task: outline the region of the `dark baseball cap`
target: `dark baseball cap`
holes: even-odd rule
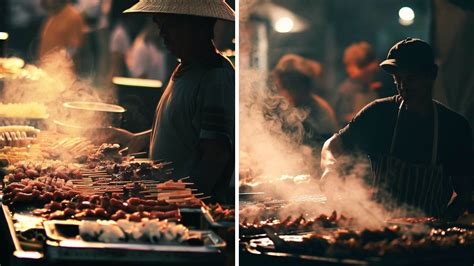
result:
[[[416,72],[425,71],[433,69],[436,65],[434,61],[434,55],[432,47],[426,42],[420,39],[414,38],[407,38],[395,44],[389,51],[386,59],[380,65],[385,72],[392,74],[402,72]]]

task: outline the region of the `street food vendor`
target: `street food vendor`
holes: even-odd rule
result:
[[[322,152],[321,164],[324,172],[321,180],[323,184],[340,173],[342,159],[351,152],[358,152],[369,156],[372,167],[372,178],[368,180],[372,186],[375,198],[390,205],[406,207],[421,211],[425,215],[450,219],[456,219],[465,211],[471,199],[473,169],[472,138],[470,126],[465,118],[432,98],[432,91],[438,68],[434,61],[433,50],[429,44],[419,39],[408,38],[395,44],[390,50],[386,60],[379,64],[383,70],[392,75],[398,94],[394,96],[376,100],[366,106],[342,129],[325,142]]]
[[[144,132],[134,134],[122,129],[113,129],[115,140],[129,147],[131,151],[145,150],[149,147],[149,157],[154,160],[162,159],[173,163],[173,176],[178,178],[190,176],[190,181],[196,185],[199,191],[211,196],[214,201],[225,202],[233,170],[235,87],[235,74],[233,64],[217,51],[213,42],[213,30],[217,19],[234,21],[234,11],[222,0],[207,1],[201,0],[187,1],[161,0],[141,0],[123,13],[144,13],[152,15],[167,49],[181,61],[175,69],[156,109],[155,117],[152,129]]]

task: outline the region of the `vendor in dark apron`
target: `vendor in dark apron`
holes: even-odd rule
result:
[[[399,95],[376,100],[366,106],[342,129],[325,142],[321,156],[321,166],[323,170],[321,181],[322,186],[334,184],[328,180],[338,180],[348,168],[356,164],[352,154],[369,156],[372,169],[367,183],[372,189],[374,198],[380,202],[396,216],[433,216],[453,220],[459,217],[466,209],[471,200],[473,168],[472,132],[466,118],[431,98],[432,92],[437,73],[437,67],[431,46],[420,39],[407,38],[394,45],[390,50],[386,60],[379,64],[385,71],[393,76]]]
[[[390,147],[390,153],[386,155],[376,156],[371,156],[371,160],[373,175],[372,187],[374,188],[374,195],[376,199],[393,211],[397,210],[397,216],[412,216],[423,213],[425,215],[439,217],[444,213],[448,202],[453,192],[450,178],[443,175],[443,166],[437,163],[438,145],[438,129],[439,125],[437,108],[433,101],[433,113],[434,117],[433,122],[433,135],[431,157],[431,164],[416,164],[408,162],[393,156],[397,139],[400,118],[403,108],[403,100],[398,109],[397,117]]]

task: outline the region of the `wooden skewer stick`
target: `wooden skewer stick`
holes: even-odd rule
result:
[[[83,173],[83,176],[92,178],[105,177],[110,177],[110,175],[108,174],[104,174],[100,173],[98,174],[88,174],[84,175]]]
[[[111,175],[105,174],[93,174],[95,175],[91,175],[88,177],[93,178],[111,178]]]
[[[80,180],[76,181],[72,181],[73,184],[83,184],[92,183],[92,180]]]
[[[106,170],[89,169],[87,168],[82,168],[78,170],[82,171],[80,172],[93,173],[102,172],[106,172]]]
[[[140,182],[149,183],[156,183],[157,184],[162,183],[162,182],[155,180],[143,179],[141,180],[140,181]]]
[[[213,196],[205,196],[203,197],[195,197],[198,198],[200,200],[208,199],[212,197]]]
[[[134,153],[131,153],[127,156],[132,157],[133,157],[145,155],[148,153],[146,152],[138,152]]]

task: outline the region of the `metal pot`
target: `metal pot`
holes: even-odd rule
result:
[[[98,102],[81,102],[65,102],[63,105],[66,111],[66,116],[64,122],[68,124],[85,128],[97,127],[120,126],[123,114],[126,110],[122,107],[118,105],[104,103]]]

